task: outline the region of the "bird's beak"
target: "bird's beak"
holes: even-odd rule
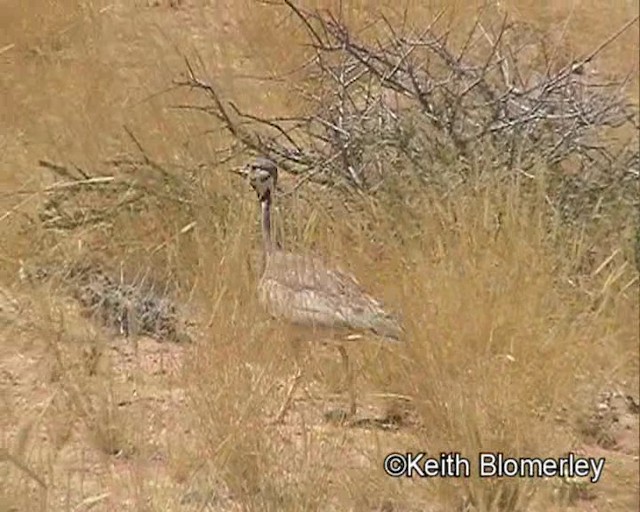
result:
[[[249,172],[245,165],[241,167],[234,168],[229,171],[230,173],[236,174],[244,178],[246,178],[249,174]]]

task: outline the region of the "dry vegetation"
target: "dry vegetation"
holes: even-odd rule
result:
[[[296,192],[279,201],[279,229],[291,246],[310,248],[354,271],[365,285],[403,315],[408,339],[404,345],[353,345],[361,411],[352,427],[327,422],[324,413],[345,399],[336,353],[312,343],[293,344],[299,334],[262,314],[255,299],[258,224],[254,196],[225,171],[249,156],[219,121],[175,106],[196,102],[197,92],[172,86],[185,72],[185,55],[241,110],[262,118],[295,115],[308,107],[313,84],[292,79],[309,52],[300,22],[281,3],[249,0],[5,1],[0,4],[0,445],[0,511],[158,510],[390,511],[637,510],[640,505],[638,430],[639,363],[637,210],[621,202],[578,224],[550,214],[547,191],[556,173],[577,171],[534,162],[524,178],[511,179],[489,172],[490,158],[473,162],[478,174],[445,194],[398,179],[386,194],[348,193],[284,174],[282,189]],[[569,451],[608,458],[602,483],[516,479],[391,479],[381,471],[385,453],[426,450],[430,453],[500,451],[517,456],[557,457]],[[638,0],[608,2],[507,0],[489,3],[493,13],[529,23],[547,39],[559,68],[592,50],[639,13]],[[628,100],[638,105],[638,20],[600,54],[595,68],[602,77],[629,75]],[[160,307],[153,297],[159,294],[178,304],[160,319],[170,323],[175,314],[192,343],[131,335],[132,311]],[[412,26],[421,27],[443,12],[442,23],[462,31],[476,20],[475,4],[435,1],[406,3]],[[393,24],[404,16],[396,2],[353,1],[343,3],[341,17],[354,31],[384,16]],[[297,357],[311,373],[283,427],[267,425],[286,390]],[[303,2],[304,6],[340,11],[340,2]],[[101,266],[113,277],[90,280],[85,273]],[[611,147],[625,138],[638,136],[636,131],[610,134]],[[137,330],[152,335],[156,324],[143,321]],[[637,157],[634,177],[625,187],[637,187]],[[463,159],[450,155],[453,168]]]

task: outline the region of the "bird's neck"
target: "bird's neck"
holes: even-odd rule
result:
[[[271,235],[271,203],[270,196],[261,201],[262,219],[262,228],[263,242],[265,253],[270,252],[274,246]]]

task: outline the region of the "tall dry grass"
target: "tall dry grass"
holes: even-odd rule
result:
[[[38,190],[52,178],[34,170],[39,157],[74,163],[90,170],[119,151],[137,151],[121,127],[126,124],[153,158],[194,168],[228,154],[228,139],[206,120],[169,109],[181,99],[163,91],[182,68],[181,52],[198,52],[227,94],[266,113],[299,108],[302,101],[284,89],[264,92],[250,76],[285,72],[299,63],[306,50],[295,48],[296,30],[277,8],[248,2],[184,2],[180,9],[143,2],[7,2],[0,23],[0,111],[0,184],[4,193],[0,198],[0,284],[16,297],[15,309],[0,303],[0,433],[0,510],[452,510],[562,510],[582,503],[562,498],[551,482],[534,480],[394,480],[382,474],[382,460],[389,451],[460,452],[472,458],[480,449],[519,456],[557,456],[583,445],[577,425],[599,391],[614,384],[638,395],[638,293],[628,223],[623,231],[593,239],[568,230],[546,212],[544,197],[517,183],[473,183],[446,198],[400,188],[392,195],[351,205],[311,187],[280,203],[277,222],[289,246],[311,248],[347,268],[403,317],[408,334],[405,345],[360,344],[350,350],[356,368],[359,403],[366,418],[408,408],[401,430],[348,429],[323,422],[321,413],[345,399],[339,360],[333,352],[298,336],[289,326],[270,321],[259,309],[254,292],[259,263],[257,208],[252,194],[219,167],[194,174],[194,193],[188,208],[176,203],[169,189],[144,212],[120,211],[110,222],[65,235],[24,222],[23,213],[33,214],[44,195]],[[83,318],[52,284],[27,287],[16,282],[20,260],[71,260],[98,255],[129,270],[148,268],[175,283],[198,325],[196,343],[186,347],[159,348],[148,340],[137,343],[115,340]],[[638,2],[617,2],[603,16],[598,2],[554,2],[548,5],[514,0],[493,5],[559,36],[558,47],[570,54],[590,48],[638,11]],[[616,462],[592,495],[615,511],[637,508],[637,465]],[[283,429],[265,425],[283,398],[296,361],[306,367],[307,379]],[[609,53],[605,62],[611,72],[637,72],[637,24]],[[471,16],[468,2],[408,3],[415,24],[446,7],[453,22]],[[365,23],[379,10],[401,17],[397,4],[360,2],[342,8],[352,24]],[[179,230],[194,220],[197,228],[184,234]]]

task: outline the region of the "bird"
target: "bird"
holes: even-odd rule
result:
[[[261,208],[261,220],[263,263],[262,272],[257,285],[258,301],[270,316],[319,333],[325,332],[331,340],[335,341],[343,363],[349,386],[349,409],[345,416],[350,419],[356,415],[357,409],[353,377],[344,341],[363,339],[362,333],[369,332],[386,341],[400,341],[403,337],[403,329],[397,316],[386,311],[382,303],[364,290],[354,276],[338,268],[331,268],[318,256],[286,251],[274,239],[272,232],[272,208],[277,187],[278,167],[273,160],[263,157],[257,157],[245,166],[232,171],[246,179],[255,192]],[[281,423],[290,407],[293,395],[302,377],[302,372],[299,368],[273,423]]]

